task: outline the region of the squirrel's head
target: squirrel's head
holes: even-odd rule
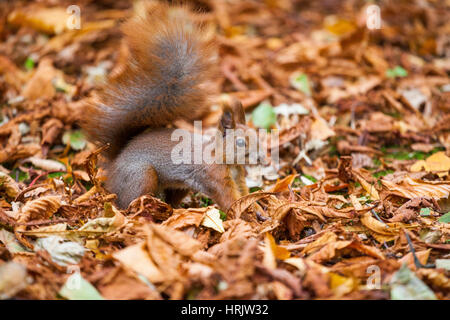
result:
[[[223,150],[224,163],[233,164],[268,164],[268,159],[266,151],[267,135],[263,132],[251,128],[246,125],[244,110],[240,101],[234,97],[228,96],[222,99],[223,113],[219,125],[219,130],[222,136],[222,144],[217,143],[217,148]]]

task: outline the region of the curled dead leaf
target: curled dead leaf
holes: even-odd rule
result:
[[[28,202],[22,207],[18,222],[25,222],[30,220],[41,219],[47,219],[51,217],[62,205],[61,200],[61,196],[53,195],[44,196],[34,200]]]
[[[381,180],[382,184],[390,193],[406,198],[410,199],[418,197],[430,197],[436,200],[443,198],[447,198],[450,193],[450,182],[446,181],[440,182],[427,182],[419,180],[415,180],[406,175],[400,183],[395,183],[391,181],[384,179]]]
[[[8,197],[12,198],[16,198],[19,193],[20,193],[20,189],[18,185],[15,180],[10,177],[9,175],[4,173],[0,171],[0,191],[1,191],[5,192]]]
[[[269,196],[273,194],[272,192],[255,192],[240,198],[231,205],[227,212],[227,217],[230,217],[230,219],[237,218],[239,218],[243,212],[249,208],[253,203],[259,200]]]

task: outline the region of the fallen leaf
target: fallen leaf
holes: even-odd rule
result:
[[[72,264],[78,264],[84,255],[85,251],[84,247],[77,243],[71,241],[67,241],[60,237],[56,236],[48,236],[50,237],[41,238],[36,241],[35,246],[35,251],[39,249],[47,251],[51,256],[53,261],[62,266],[66,266]]]
[[[220,217],[220,211],[214,207],[210,207],[206,212],[202,222],[202,225],[206,227],[211,228],[221,233],[225,232],[222,221]]]
[[[56,7],[50,8],[45,8],[32,6],[27,8],[15,10],[8,15],[8,22],[15,25],[27,26],[39,31],[51,34],[58,34],[67,29],[67,22],[70,16],[67,12],[65,8]]]
[[[79,272],[76,272],[68,278],[63,286],[59,292],[61,296],[69,300],[105,300],[100,294],[95,287],[82,277]]]
[[[17,293],[26,287],[29,283],[27,275],[27,270],[25,266],[21,264],[14,262],[10,261],[0,265],[0,299],[2,300],[11,298]]]
[[[43,159],[35,157],[31,157],[25,160],[30,162],[35,166],[44,170],[49,171],[61,171],[65,173],[66,169],[65,165],[57,161],[48,159]]]
[[[13,198],[14,198],[20,193],[20,189],[17,183],[8,175],[0,171],[0,191],[4,191],[8,197]]]
[[[390,290],[392,300],[436,300],[435,294],[404,264],[393,276],[390,282],[391,292]]]
[[[441,198],[447,198],[450,193],[450,182],[435,182],[437,183],[414,180],[406,175],[400,183],[396,183],[383,179],[381,181],[384,187],[391,193],[410,199],[418,197],[430,197],[438,201]]]
[[[126,267],[146,277],[151,283],[156,283],[164,281],[165,277],[163,273],[155,264],[150,257],[145,247],[145,242],[142,242],[135,245],[129,246],[123,249],[112,254],[113,257],[119,261]]]
[[[423,170],[430,172],[443,172],[447,173],[450,169],[450,158],[443,152],[437,152],[429,157],[425,160],[418,160],[415,164],[411,166],[410,171],[413,172],[419,172]]]

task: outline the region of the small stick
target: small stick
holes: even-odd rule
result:
[[[375,209],[371,209],[372,214],[376,217],[376,219],[382,223],[388,228],[390,228],[389,225],[388,225],[383,221],[381,219],[378,215],[374,210]]]
[[[435,264],[429,264],[423,265],[417,257],[415,249],[413,245],[410,237],[406,230],[403,230],[405,234],[406,239],[408,243],[409,247],[414,259],[414,261],[416,268],[435,268]]]

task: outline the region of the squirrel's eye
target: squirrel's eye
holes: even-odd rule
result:
[[[237,138],[236,141],[236,145],[239,147],[244,147],[245,145],[245,139],[241,138]]]

